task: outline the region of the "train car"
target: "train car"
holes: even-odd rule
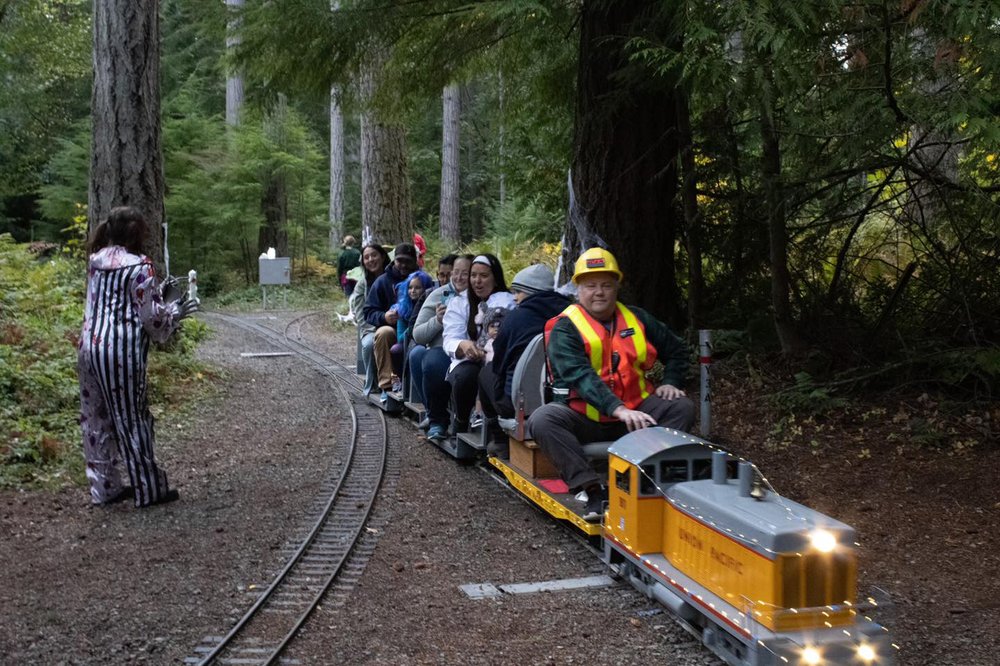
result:
[[[886,629],[861,615],[857,602],[857,543],[852,527],[766,489],[752,464],[741,461],[734,479],[734,461],[727,453],[692,435],[657,427],[626,434],[608,449],[609,501],[604,523],[604,559],[639,589],[664,604],[715,653],[730,664],[752,666],[787,664],[894,664],[896,652]]]

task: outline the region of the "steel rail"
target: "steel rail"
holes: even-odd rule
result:
[[[339,550],[331,555],[319,554],[329,568],[324,580],[315,588],[311,600],[276,645],[269,648],[269,654],[253,661],[267,665],[275,663],[340,575],[346,562],[361,538],[369,520],[385,475],[388,455],[388,430],[384,413],[377,410],[366,410],[363,420],[372,422],[381,433],[380,450],[360,452],[366,455],[359,456],[358,442],[363,438],[354,401],[343,385],[358,386],[356,375],[350,369],[333,359],[289,338],[287,334],[291,324],[317,313],[310,313],[293,320],[282,333],[262,325],[219,313],[204,313],[210,318],[216,318],[254,333],[301,356],[337,380],[335,385],[349,407],[352,421],[351,437],[347,464],[343,465],[329,498],[309,533],[275,579],[231,630],[198,662],[200,666],[206,666],[218,660],[223,653],[234,648],[237,638],[245,634],[250,623],[275,600],[276,594],[301,564],[327,528],[336,528],[339,524],[331,522],[339,503],[349,502],[351,525],[347,528],[349,540],[339,537]],[[377,466],[374,487],[364,488],[366,470],[357,471],[359,459],[377,456],[377,460],[366,464]],[[355,496],[360,491],[351,487],[351,472],[363,477],[354,483],[362,485],[361,491],[368,490],[362,504]]]

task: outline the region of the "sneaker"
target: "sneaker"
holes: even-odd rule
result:
[[[391,391],[395,393],[401,393],[403,389],[402,381],[398,378],[394,378],[392,381]]]
[[[444,426],[437,424],[431,424],[429,427],[427,437],[432,440],[442,440],[446,439],[446,432]]]
[[[388,403],[389,397],[388,392],[382,389],[380,397],[380,402],[384,405]]]
[[[608,498],[607,491],[602,487],[588,490],[588,499],[582,517],[586,522],[598,523],[602,521],[604,513],[604,506]]]

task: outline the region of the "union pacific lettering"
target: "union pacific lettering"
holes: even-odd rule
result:
[[[710,557],[721,565],[733,571],[739,575],[743,576],[743,562],[725,553],[720,551],[713,547],[710,547]]]
[[[679,539],[697,550],[704,550],[704,543],[698,536],[680,527],[678,529],[679,535]]]

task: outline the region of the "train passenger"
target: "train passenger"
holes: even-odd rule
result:
[[[377,380],[373,358],[374,335],[376,327],[366,320],[364,314],[364,306],[367,295],[375,282],[385,271],[389,263],[388,254],[382,246],[376,243],[369,243],[362,249],[362,265],[364,269],[364,279],[358,281],[349,300],[350,310],[354,315],[361,339],[362,361],[365,367],[366,378],[363,393],[367,395],[373,390]]]
[[[338,279],[345,296],[349,298],[357,281],[351,279],[348,274],[350,270],[360,265],[361,261],[361,253],[355,246],[356,241],[353,235],[348,235],[343,238],[342,248],[337,261],[337,269]]]
[[[493,343],[493,362],[485,365],[479,376],[481,394],[487,398],[482,405],[488,418],[497,415],[504,418],[515,417],[515,407],[512,396],[514,370],[529,342],[544,330],[545,323],[571,305],[571,299],[553,290],[555,279],[553,271],[543,264],[534,264],[517,273],[511,285],[517,307],[506,316]],[[494,441],[491,452],[506,458],[507,442],[505,438],[500,437]]]
[[[439,260],[436,276],[435,287],[440,287],[448,284],[457,255],[453,254],[448,254]]]
[[[147,402],[146,385],[147,358],[150,339],[163,343],[179,327],[180,321],[197,310],[198,300],[164,298],[163,287],[158,281],[151,260],[141,253],[149,228],[140,211],[130,207],[117,207],[95,229],[88,245],[90,251],[83,325],[78,346],[78,373],[80,386],[83,447],[92,503],[107,504],[133,497],[136,508],[178,500],[178,491],[170,488],[166,473],[157,464],[154,452],[154,426]],[[118,467],[119,459],[123,459],[132,486],[123,486]]]
[[[601,248],[590,248],[577,259],[573,279],[578,288],[578,301],[545,324],[546,351],[554,400],[535,411],[528,420],[532,436],[559,471],[569,488],[586,490],[588,498],[583,519],[600,522],[607,493],[599,477],[582,452],[582,443],[614,440],[633,430],[657,425],[687,431],[694,424],[694,405],[681,388],[688,363],[688,347],[664,324],[640,308],[621,304],[617,298],[622,277],[615,256]],[[659,357],[665,369],[661,385],[653,388],[644,376]]]
[[[396,311],[399,316],[396,327],[397,340],[391,349],[394,358],[401,356],[408,341],[412,336],[412,328],[415,323],[418,312],[433,285],[433,279],[423,271],[419,270],[412,273],[406,280],[396,284],[397,296]]]
[[[473,255],[459,255],[454,261],[449,281],[429,294],[420,310],[413,331],[413,340],[415,344],[410,351],[408,361],[415,385],[420,387],[422,400],[427,410],[427,418],[420,425],[428,430],[428,438],[445,439],[449,420],[448,405],[450,398],[450,387],[445,378],[451,360],[443,348],[443,320],[449,301],[468,288],[469,276]]]
[[[475,257],[470,268],[469,288],[449,302],[443,321],[443,347],[451,359],[448,374],[448,381],[451,386],[451,404],[453,408],[454,433],[468,431],[469,420],[478,392],[478,376],[481,369],[485,354],[480,342],[481,328],[476,322],[477,316],[493,308],[512,309],[515,305],[514,296],[508,291],[500,261],[493,254],[482,254]]]
[[[388,393],[393,387],[393,365],[391,355],[391,347],[396,341],[396,327],[399,317],[395,307],[396,301],[396,285],[406,279],[417,267],[417,252],[411,243],[400,243],[395,247],[393,262],[387,266],[383,274],[376,279],[367,294],[363,311],[365,320],[374,327],[372,356],[377,379],[377,385],[381,392],[380,400],[384,403],[388,401]]]

